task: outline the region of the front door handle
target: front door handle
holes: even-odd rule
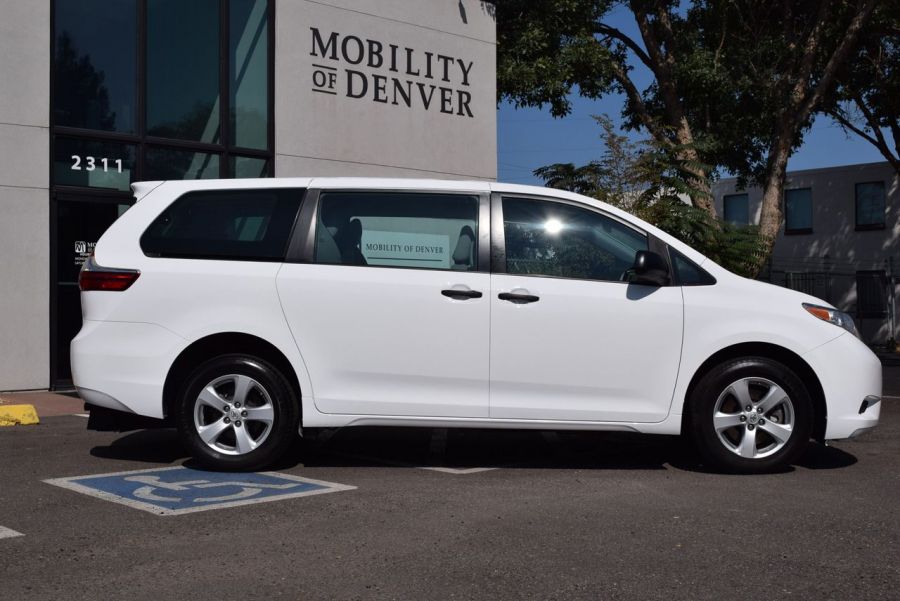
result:
[[[441,294],[447,297],[458,300],[465,300],[479,298],[483,296],[482,292],[473,290],[446,289],[441,291]]]
[[[498,297],[501,300],[508,301],[517,304],[524,304],[536,302],[541,298],[535,295],[504,292],[499,294]]]

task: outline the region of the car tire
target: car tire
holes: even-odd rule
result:
[[[691,393],[689,412],[690,434],[702,458],[717,469],[737,473],[762,473],[782,469],[797,459],[806,448],[811,435],[813,422],[813,406],[811,397],[800,379],[783,364],[764,357],[749,357],[727,361],[713,368],[702,377]]]
[[[178,399],[177,426],[183,442],[197,461],[208,468],[227,471],[242,471],[258,469],[270,464],[285,453],[297,438],[300,415],[298,399],[292,387],[282,373],[266,361],[252,356],[234,354],[220,356],[203,363],[185,380]]]

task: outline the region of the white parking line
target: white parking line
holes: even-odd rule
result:
[[[427,470],[457,475],[464,475],[500,469],[499,467],[483,467],[461,468],[455,468],[435,466],[425,466],[373,456],[360,454],[339,452],[331,452],[333,455],[345,458],[372,462],[397,467],[403,467]]]
[[[496,467],[484,467],[462,468],[436,467],[416,466],[419,469],[430,470],[439,472],[459,475],[463,475],[488,471],[500,469]]]
[[[89,418],[89,414],[73,414],[76,416],[84,418]]]
[[[24,536],[24,534],[8,528],[0,526],[0,539],[17,537]]]

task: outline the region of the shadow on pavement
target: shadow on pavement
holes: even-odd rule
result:
[[[98,446],[91,449],[91,455],[99,458],[136,461],[151,463],[173,463],[178,460],[188,457],[188,453],[184,450],[174,429],[155,429],[131,432],[117,439],[107,446]]]
[[[672,469],[704,473],[717,473],[701,463],[694,449],[681,437],[612,432],[581,432],[559,431],[358,427],[339,430],[308,431],[281,459],[267,469],[272,470],[290,469],[302,465],[308,467],[438,467],[464,470],[474,468],[631,470],[655,470]],[[96,457],[152,463],[174,463],[188,457],[174,429],[140,431],[127,434],[107,446],[94,447],[90,453]],[[855,456],[840,449],[811,442],[797,466],[814,470],[846,468],[858,462]],[[189,458],[185,463],[186,467],[201,467]],[[793,465],[782,472],[795,471]]]

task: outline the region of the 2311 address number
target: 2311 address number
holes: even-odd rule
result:
[[[71,158],[73,162],[69,169],[74,170],[80,170],[93,171],[99,168],[104,172],[108,172],[112,169],[119,173],[123,173],[122,163],[122,159],[111,160],[105,157],[98,158],[91,156],[82,157],[79,155],[72,155]]]

